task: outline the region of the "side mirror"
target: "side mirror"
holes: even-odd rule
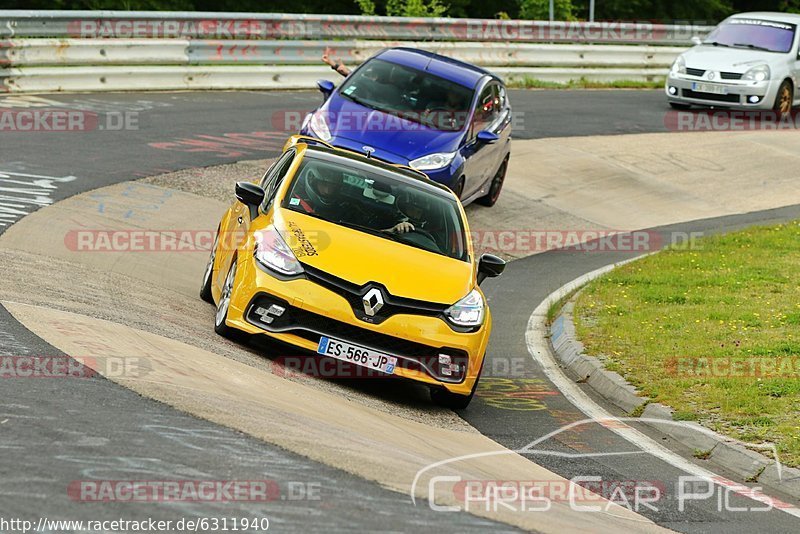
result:
[[[698,45],[702,44],[702,40],[701,38],[697,36],[693,36],[691,39],[691,41],[694,45]]]
[[[320,80],[316,82],[318,88],[323,94],[325,99],[329,98],[334,90],[335,86],[333,82],[328,80]]]
[[[499,136],[494,133],[487,130],[483,130],[478,133],[476,137],[478,142],[482,144],[493,144],[499,140]]]
[[[258,185],[248,182],[237,182],[235,188],[235,194],[237,199],[245,205],[258,207],[264,200],[265,196],[265,191]]]
[[[478,266],[478,271],[477,280],[479,285],[487,278],[492,278],[500,276],[504,271],[507,263],[502,259],[495,255],[489,253],[481,255]]]

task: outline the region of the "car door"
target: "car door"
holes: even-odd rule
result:
[[[477,192],[491,177],[497,166],[493,163],[497,158],[498,151],[503,149],[501,143],[485,144],[477,141],[476,136],[480,131],[487,130],[497,134],[502,127],[503,110],[500,106],[499,99],[501,88],[500,84],[493,80],[486,84],[477,98],[472,120],[468,128],[467,139],[464,147],[465,163],[464,167],[465,183],[462,198],[467,199]]]
[[[234,254],[246,239],[251,222],[258,214],[258,209],[250,207],[237,200],[232,207],[230,215],[220,236],[220,246],[224,248],[223,260],[220,262],[219,269],[216,273],[215,284],[221,288],[230,267]],[[268,170],[262,178],[259,184],[266,192],[265,198],[270,198],[269,193],[274,192],[280,180],[293,162],[296,151],[292,148],[283,154]]]

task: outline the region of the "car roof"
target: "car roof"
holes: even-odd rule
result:
[[[780,22],[795,24],[800,24],[800,15],[797,14],[774,12],[748,12],[744,13],[739,13],[731,16],[729,19],[742,19],[740,18],[748,19],[748,18],[765,20],[769,21]]]
[[[362,163],[366,163],[379,169],[391,172],[394,177],[405,183],[412,184],[423,184],[435,190],[437,194],[453,199],[454,195],[450,189],[443,185],[433,181],[422,172],[408,167],[400,166],[388,163],[376,158],[369,158],[364,155],[345,149],[333,148],[323,145],[309,143],[299,140],[297,144],[305,145],[307,153],[314,153],[323,155],[328,154],[342,157]]]
[[[483,78],[488,76],[500,80],[496,76],[481,68],[468,63],[431,52],[418,49],[402,47],[397,47],[384,50],[375,56],[381,59],[427,72],[466,87],[474,89]]]

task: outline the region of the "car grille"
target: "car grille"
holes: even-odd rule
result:
[[[724,95],[711,93],[699,92],[687,89],[682,89],[683,97],[712,101],[731,103],[739,103],[740,99],[739,95],[732,94]]]
[[[744,75],[740,73],[728,72],[720,72],[720,78],[726,80],[740,80]],[[700,77],[704,76],[707,70],[702,69],[690,68],[686,67],[686,74],[693,76]]]
[[[720,75],[722,79],[731,80],[740,80],[743,76],[743,74],[741,73],[725,72],[721,72]]]
[[[380,324],[390,317],[397,314],[405,314],[437,317],[442,316],[449,306],[441,304],[393,296],[382,285],[375,283],[370,283],[360,286],[315,268],[304,265],[306,276],[309,280],[341,296],[347,300],[357,318],[363,321],[373,324]],[[383,306],[372,316],[367,315],[364,309],[363,297],[373,286],[380,289],[384,302]]]
[[[464,380],[469,357],[466,352],[448,347],[434,347],[362,328],[289,305],[286,301],[265,293],[259,293],[248,306],[245,317],[248,322],[269,332],[293,334],[316,343],[324,336],[349,342],[399,358],[398,366],[405,368],[424,372],[440,381],[458,384]],[[458,363],[462,372],[449,376],[442,376],[439,371],[438,357],[440,353],[450,355],[454,363]],[[277,304],[286,310],[280,315],[268,316],[269,322],[265,322],[265,315],[256,313],[259,308],[269,309],[272,304]]]

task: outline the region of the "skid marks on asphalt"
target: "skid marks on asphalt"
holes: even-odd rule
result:
[[[242,132],[224,133],[219,136],[199,134],[188,137],[181,137],[166,141],[147,143],[151,148],[162,150],[195,153],[211,153],[221,157],[237,158],[245,156],[271,154],[279,152],[286,140],[286,134],[282,132],[262,131],[254,131],[250,132]]]

